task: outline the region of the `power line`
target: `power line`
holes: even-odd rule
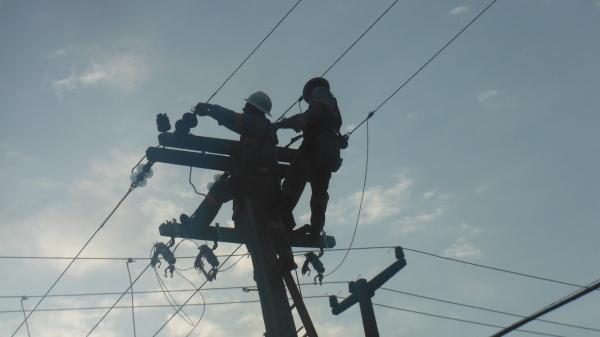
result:
[[[515,330],[519,331],[518,328],[540,317],[589,293],[599,288],[600,288],[600,280],[597,280],[584,289],[581,289],[551,304],[507,327],[503,327],[502,330],[494,334],[492,337],[500,337],[505,335]]]
[[[97,234],[104,226],[133,190],[136,187],[132,184],[124,195],[100,225],[88,239],[75,256],[71,260],[66,267],[52,284],[25,318],[19,325],[11,335],[11,337],[14,337],[16,334],[27,320],[35,311],[46,297],[52,290],[69,269],[83,251],[89,244]]]
[[[77,307],[55,308],[42,308],[35,310],[41,312],[55,312],[72,311],[103,310],[110,309],[115,310],[130,309],[130,306],[124,305],[118,306],[97,306]],[[229,301],[217,302],[187,303],[186,306],[191,307],[202,306],[206,305],[207,306],[228,305],[239,304],[260,303],[260,300],[256,299],[257,300],[247,300]],[[137,309],[162,308],[170,308],[170,305],[166,304],[139,304],[134,307]],[[0,314],[11,314],[20,313],[23,311],[14,309],[16,310],[0,310]],[[304,296],[303,299],[310,299],[327,298],[330,296],[324,295],[313,295],[311,296]],[[287,298],[290,300],[293,298]]]
[[[179,307],[175,313],[169,317],[165,323],[154,333],[152,337],[154,337],[172,320],[176,315],[193,297],[208,281],[208,279],[207,279],[200,285],[184,303],[180,306]],[[239,244],[235,249],[231,254],[231,255],[227,257],[223,263],[218,267],[217,272],[232,256],[232,255],[236,253],[239,248],[241,248],[242,244]]]
[[[151,265],[149,262],[146,266],[134,280],[135,281],[131,282],[127,289],[121,293],[119,297],[113,304],[104,314],[100,319],[92,328],[86,335],[86,337],[90,336],[91,334],[101,323],[108,315],[111,311],[116,305],[125,295],[133,286],[139,279],[147,270]]]
[[[410,296],[433,301],[474,309],[485,311],[493,313],[516,317],[524,318],[526,316],[509,312],[478,306],[457,302],[418,294],[384,287],[381,287],[380,289],[391,292]],[[584,326],[555,321],[542,319],[537,319],[537,321],[552,324],[559,325],[572,328],[576,328],[591,331],[600,332],[600,329],[587,327]]]
[[[427,312],[398,307],[377,303],[373,303],[373,305],[394,310],[412,313],[430,317],[456,321],[463,323],[472,324],[497,328],[503,328],[502,326],[470,320],[435,314]],[[126,306],[112,306],[111,307],[103,306],[76,307],[72,308],[42,308],[36,311],[43,312],[79,311],[82,310],[100,310],[109,309],[114,310],[125,309],[129,309],[131,306]],[[224,305],[243,304],[260,303],[260,300],[240,300],[236,301],[209,302],[197,303],[187,303],[186,306],[211,306]],[[146,304],[144,305],[136,305],[135,309],[164,308],[170,308],[170,306],[166,304]],[[517,331],[553,337],[565,337],[560,335],[552,334],[530,330],[525,330],[521,329]],[[309,296],[304,296],[303,299],[317,299],[330,298],[326,295],[313,295]],[[20,313],[20,310],[5,310],[0,312],[0,314],[7,313]]]
[[[46,296],[49,297],[79,297],[102,296],[120,295],[123,292],[91,292],[89,293],[77,293],[57,294]],[[245,286],[233,286],[217,287],[203,288],[202,291],[211,291],[234,290],[238,290],[246,288],[250,288],[255,287],[252,285]],[[133,293],[138,295],[149,294],[155,294],[160,293],[165,291],[163,290],[147,290],[145,291],[134,291]],[[196,290],[196,288],[191,289],[172,289],[168,290],[172,293],[181,292],[191,292]],[[350,281],[323,281],[323,285],[332,284],[346,284]],[[11,295],[6,296],[0,296],[0,298],[6,299],[13,298],[20,298],[23,296]],[[43,295],[26,295],[26,297],[31,298],[41,297]],[[300,285],[314,285],[314,282],[308,282],[306,283],[300,283]]]
[[[198,326],[202,320],[205,314],[206,308],[206,301],[201,291],[196,292],[201,296],[204,305],[203,306],[202,312],[200,317],[198,320],[185,337],[189,337]],[[176,270],[176,273],[191,285],[194,289],[198,289],[195,284],[184,275],[180,272]]]
[[[347,48],[328,68],[322,73],[321,77],[325,76],[331,69],[337,65],[340,60],[352,49],[388,12],[397,4],[399,0],[396,0],[386,8],[367,29]],[[296,103],[302,101],[302,95],[298,100],[294,101],[282,114],[282,115],[278,117],[276,121],[280,121],[293,107]]]
[[[438,318],[460,322],[470,324],[490,327],[497,328],[502,328],[504,327],[494,324],[481,322],[470,320],[441,315],[420,311],[398,307],[382,304],[377,303],[373,303],[373,305],[389,309],[411,313],[425,316]],[[526,333],[554,337],[565,337],[565,336],[554,334],[529,330],[519,329],[518,331]]]
[[[369,153],[369,133],[368,122],[367,120],[366,139],[366,147],[364,176],[362,189],[361,196],[354,229],[348,248],[345,253],[342,259],[336,267],[335,267],[328,273],[324,276],[329,276],[339,269],[344,263],[349,254],[355,239],[362,209],[363,205],[364,198],[367,180],[368,175]]]
[[[225,85],[249,59],[262,45],[270,36],[280,25],[294,10],[298,6],[302,0],[298,0],[286,13],[279,21],[260,42],[256,46],[245,58],[234,70],[219,86],[216,90],[208,99],[206,102],[208,104]]]
[[[585,285],[575,283],[532,274],[516,271],[510,269],[477,263],[460,259],[448,257],[434,253],[413,248],[403,247],[403,250],[428,256],[444,260],[468,265],[479,268],[492,270],[517,276],[534,279],[551,283],[569,286],[579,288],[585,288]],[[362,247],[340,248],[325,249],[326,252],[345,252],[348,250],[356,251],[365,250],[383,250],[394,249],[396,246],[386,245],[380,246],[368,246]],[[72,260],[74,257],[44,256],[0,256],[0,259],[29,259],[52,260]],[[78,260],[127,260],[127,257],[79,257]],[[0,298],[18,298],[22,295],[0,295]],[[177,259],[195,259],[197,256],[178,256]],[[300,255],[310,251],[311,250],[298,250],[293,253]],[[149,257],[135,257],[136,260],[149,260]],[[243,254],[235,254],[231,256],[246,256],[247,252]],[[217,257],[225,257],[229,255],[217,255]],[[51,298],[54,295],[46,295]],[[37,296],[29,296],[32,297],[39,297]]]
[[[425,68],[451,44],[465,31],[483,15],[490,8],[495,4],[497,0],[493,0],[481,11],[447,42],[422,65],[408,78],[390,95],[383,101],[373,110],[369,112],[367,116],[355,127],[346,134],[351,135],[355,131],[366,121],[373,117],[374,113],[376,112],[391,99],[402,89]]]

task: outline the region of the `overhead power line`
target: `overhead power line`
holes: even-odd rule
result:
[[[357,230],[359,224],[361,212],[362,211],[368,175],[369,155],[369,133],[368,122],[367,120],[366,143],[365,162],[364,175],[361,196],[358,210],[354,228],[353,232],[348,248],[345,252],[343,257],[341,261],[328,273],[324,276],[329,276],[339,269],[345,262],[351,250],[356,236]]]
[[[280,25],[296,8],[303,0],[298,0],[285,14],[269,32],[255,47],[243,60],[231,73],[219,86],[211,96],[207,99],[206,103],[209,103],[217,94],[229,81],[249,59],[262,45],[270,36]]]
[[[24,324],[35,311],[56,285],[66,273],[81,254],[84,250],[104,226],[121,205],[124,201],[130,194],[134,190],[135,186],[132,184],[124,195],[119,201],[100,225],[88,239],[80,249],[77,254],[73,257],[69,263],[52,284],[25,318],[18,326],[11,335],[11,337],[14,337]]]
[[[362,34],[342,53],[322,74],[321,77],[325,76],[328,72],[336,66],[342,58],[344,58],[349,51],[354,48],[357,43],[385,16],[398,2],[400,0],[395,0],[380,14]],[[301,101],[303,97],[301,97],[295,101],[276,119],[279,121],[293,108],[296,103]]]
[[[461,29],[448,41],[439,49],[423,64],[410,76],[390,95],[379,104],[374,110],[370,111],[364,119],[360,123],[347,133],[348,137],[350,135],[364,124],[368,120],[382,107],[390,100],[401,90],[424,69],[438,56],[461,35],[474,23],[486,12],[495,4],[497,0],[493,0],[485,7],[470,21]]]
[[[492,337],[500,337],[505,335],[513,331],[520,331],[519,328],[524,325],[542,316],[567,304],[599,288],[600,288],[600,280],[597,280],[584,289],[581,289],[551,304],[528,316],[494,334]]]
[[[179,307],[175,312],[174,314],[170,316],[167,320],[152,336],[153,337],[154,337],[172,320],[195,295],[195,294],[199,292],[202,287],[208,282],[208,278],[199,286],[185,302],[181,305]],[[242,244],[239,244],[235,249],[223,262],[217,269],[217,273],[220,270],[223,265],[225,265],[228,260],[241,248]]]
[[[373,303],[374,306],[421,315],[429,317],[450,320],[470,324],[498,328],[502,328],[502,326],[494,324],[481,322],[470,320],[435,314],[429,312],[397,307],[385,304]],[[130,309],[130,306],[123,305],[121,306],[92,306],[84,307],[62,308],[43,308],[36,310],[40,312],[54,312],[71,311],[94,310],[103,310],[108,309],[115,310]],[[186,306],[194,307],[195,306],[213,306],[224,305],[245,304],[260,303],[260,300],[240,300],[236,301],[209,302],[201,303],[187,303]],[[137,309],[164,308],[170,308],[170,305],[166,304],[138,304],[134,307]],[[524,330],[522,329],[517,331],[528,333],[553,337],[565,337],[560,335],[530,330]],[[319,299],[330,298],[326,295],[314,295],[310,296],[304,296],[303,299]],[[0,314],[5,313],[20,313],[20,310],[5,310],[0,312]]]
[[[393,306],[384,304],[377,303],[373,303],[374,306],[376,306],[394,310],[399,311],[411,313],[425,316],[438,318],[455,321],[463,323],[484,326],[496,328],[503,328],[502,326],[494,324],[458,318],[426,312],[403,308]],[[555,337],[564,337],[566,336],[554,334],[530,330],[519,329],[518,331],[526,333],[546,336]]]
[[[468,308],[509,316],[516,317],[524,318],[526,316],[505,311],[478,306],[463,303],[459,302],[442,299],[434,297],[421,295],[419,294],[382,287],[380,289],[391,292],[405,295],[428,300]],[[588,327],[580,325],[573,324],[555,321],[542,319],[537,319],[537,321],[552,324],[573,328],[576,328],[591,331],[600,332],[600,329]]]
[[[531,273],[527,273],[516,271],[510,269],[477,263],[461,259],[449,257],[434,253],[417,249],[402,246],[403,250],[432,257],[448,261],[469,265],[474,267],[496,271],[526,278],[534,279],[551,283],[569,286],[579,288],[585,288],[585,285],[575,283],[537,275]],[[365,250],[387,250],[394,249],[395,246],[384,245],[380,246],[371,246],[359,247],[326,249],[325,252],[345,252],[348,250],[358,251]],[[72,260],[74,257],[44,256],[0,256],[0,259],[29,259],[52,260]],[[78,260],[122,260],[126,261],[129,257],[79,257]],[[0,298],[18,298],[22,295],[0,295]],[[178,256],[177,259],[195,259],[197,256]],[[299,250],[294,252],[296,254],[303,254],[311,250]],[[149,257],[135,257],[136,260],[149,260]],[[246,256],[247,252],[243,254],[235,254],[231,256]],[[226,257],[229,255],[217,255],[217,257]],[[47,296],[52,297],[52,295]]]
[[[385,287],[379,289],[386,291],[437,302],[483,311],[509,316],[523,318],[527,316],[505,311],[453,301],[436,297],[428,296],[412,292],[398,290]],[[53,294],[47,297],[79,297],[102,296],[120,295],[122,292],[94,292],[92,293]],[[582,325],[542,319],[538,318],[537,321],[545,323],[586,330],[589,331],[600,332],[598,328],[584,326]],[[219,287],[203,288],[202,291],[213,291],[236,290],[252,289],[256,286],[250,285],[244,286],[233,286]],[[161,290],[150,290],[129,292],[137,295],[165,293],[165,289]],[[195,291],[197,287],[186,289],[169,289],[169,293],[187,293]],[[324,281],[322,285],[329,285],[348,284],[350,281]],[[313,282],[307,282],[298,284],[301,286],[316,286]],[[0,314],[6,314],[18,312],[18,310],[6,310],[0,312]],[[19,298],[23,296],[0,296],[0,298]],[[41,295],[26,295],[25,298],[30,298],[41,297]],[[110,307],[85,307],[88,308],[108,309]],[[65,310],[76,310],[72,308],[63,308]],[[51,310],[60,310],[61,308],[54,308]],[[180,276],[184,277],[184,275],[178,272]],[[115,310],[121,307],[115,306]],[[189,284],[189,279],[185,278]],[[38,311],[43,311],[43,309],[38,309]],[[173,307],[171,303],[170,307]]]

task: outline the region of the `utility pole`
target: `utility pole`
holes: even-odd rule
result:
[[[338,315],[358,302],[359,304],[365,335],[367,337],[379,337],[379,333],[371,299],[374,295],[376,290],[379,288],[399,271],[407,265],[403,251],[401,247],[395,247],[395,256],[397,260],[368,282],[365,278],[361,278],[356,281],[349,282],[349,291],[351,295],[345,298],[342,302],[338,302],[337,296],[333,295],[329,297],[330,304],[333,315]]]
[[[24,300],[30,299],[26,296],[22,296],[20,300],[21,306],[23,313],[25,321],[28,337],[31,337],[30,330],[28,324],[27,315],[26,317],[25,309],[23,303]]]
[[[204,240],[246,244],[254,265],[254,278],[257,285],[265,328],[265,337],[297,337],[303,327],[306,333],[302,336],[318,337],[301,295],[289,270],[281,269],[274,247],[273,228],[269,228],[264,215],[257,211],[257,200],[260,200],[260,191],[253,190],[241,200],[243,206],[241,216],[236,222],[235,228],[227,228],[210,226],[200,233],[198,229],[171,222],[164,223],[159,228],[160,234],[171,238],[177,237],[198,240]],[[150,147],[146,152],[148,160],[154,163],[158,162],[231,172],[233,161],[231,157],[239,148],[239,141],[164,132],[159,135],[159,147]],[[289,238],[291,247],[330,248],[335,247],[335,238],[331,236],[323,236],[316,239],[301,233],[292,233]],[[287,148],[277,147],[276,154],[279,161],[274,170],[276,177],[282,178],[297,150]],[[297,309],[303,325],[297,330],[292,313],[292,309]],[[290,305],[286,291],[286,285],[294,304]]]
[[[129,266],[129,264],[135,262],[132,258],[128,258],[126,262],[126,266],[129,279],[130,283],[131,301],[132,320],[133,330],[133,337],[137,337],[136,330],[135,312],[134,299],[134,293],[131,274]]]

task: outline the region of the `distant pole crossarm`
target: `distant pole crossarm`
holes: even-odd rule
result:
[[[564,298],[528,316],[505,328],[490,337],[498,337],[503,336],[536,319],[552,311],[577,299],[587,294],[600,288],[600,279],[587,287],[579,290]]]
[[[379,334],[371,299],[374,295],[376,290],[379,288],[399,271],[407,265],[403,251],[401,247],[395,247],[395,254],[397,261],[392,264],[369,281],[362,278],[349,283],[349,290],[351,294],[342,301],[338,303],[338,298],[334,295],[330,296],[329,299],[333,314],[338,315],[358,302],[360,306],[364,329],[366,337],[379,337]]]

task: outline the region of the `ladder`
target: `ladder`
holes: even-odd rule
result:
[[[296,334],[298,334],[303,328],[306,332],[302,337],[318,337],[314,326],[299,290],[292,276],[291,272],[288,271],[283,273],[282,275],[287,288],[292,298],[293,304],[290,306],[290,310],[296,309],[300,318],[302,322],[303,326],[297,329]]]

